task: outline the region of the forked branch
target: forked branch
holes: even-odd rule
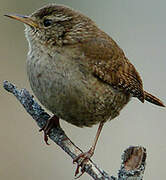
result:
[[[122,162],[121,167],[118,173],[118,177],[114,177],[109,175],[103,170],[97,166],[94,162],[90,160],[85,166],[85,172],[89,174],[93,179],[98,180],[142,180],[145,168],[146,156],[146,149],[142,147],[138,146],[132,147],[130,147],[125,150],[122,156]],[[28,91],[24,89],[19,90],[16,86],[11,83],[7,81],[4,81],[4,88],[9,92],[13,94],[19,101],[36,122],[41,129],[46,123],[50,116],[48,115],[34,99],[32,95],[30,95]],[[75,145],[67,136],[63,130],[62,131],[61,127],[56,127],[58,128],[54,128],[50,131],[49,138],[62,148],[72,159],[76,158],[81,152],[82,154],[82,150]]]

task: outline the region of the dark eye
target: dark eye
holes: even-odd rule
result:
[[[45,19],[43,23],[45,27],[47,27],[51,25],[52,24],[52,20],[50,19]]]

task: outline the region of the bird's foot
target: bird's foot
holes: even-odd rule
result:
[[[85,166],[86,164],[93,155],[94,153],[93,149],[92,148],[87,152],[85,152],[78,155],[73,161],[73,163],[77,163],[77,167],[75,173],[75,175],[76,179],[83,175],[85,171]],[[78,175],[80,171],[80,167],[81,168],[81,172],[80,175]]]
[[[48,134],[49,134],[51,129],[54,127],[55,128],[59,126],[60,126],[59,123],[59,118],[55,115],[54,115],[48,119],[45,125],[46,126],[44,126],[38,131],[41,131],[39,132],[44,131],[44,140],[47,145],[49,145],[48,140]]]

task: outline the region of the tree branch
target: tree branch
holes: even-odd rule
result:
[[[95,163],[91,161],[87,162],[84,168],[85,172],[89,174],[93,179],[98,180],[142,180],[144,171],[145,170],[146,152],[145,148],[138,146],[133,146],[125,150],[122,156],[122,162],[121,167],[118,173],[118,178],[108,175],[105,171],[98,167]],[[29,92],[25,89],[20,89],[22,90],[17,89],[17,87],[11,83],[7,82],[9,81],[4,81],[4,88],[9,92],[13,94],[20,102],[26,110],[32,117],[36,122],[40,128],[42,128],[50,117],[50,115],[45,112],[38,103],[34,100],[33,96],[29,94]],[[62,148],[72,159],[76,158],[79,154],[83,152],[80,148],[79,148],[69,139],[65,133],[61,128],[62,127],[56,127],[58,128],[54,128],[50,131],[49,138]]]

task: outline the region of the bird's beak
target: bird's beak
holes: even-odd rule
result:
[[[38,26],[38,25],[34,20],[33,21],[31,17],[22,15],[16,15],[18,14],[14,15],[7,14],[4,16],[9,17],[16,20],[20,21],[32,27],[33,27],[37,28]]]

